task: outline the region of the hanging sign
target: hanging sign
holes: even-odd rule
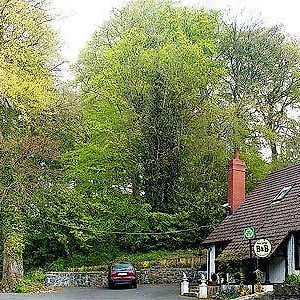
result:
[[[255,255],[261,258],[264,258],[268,256],[271,252],[271,245],[269,241],[265,239],[261,239],[257,241],[256,242],[254,245],[254,251]]]
[[[245,238],[251,240],[249,239],[254,239],[256,235],[256,233],[254,227],[249,227],[245,229],[244,232],[244,236]]]

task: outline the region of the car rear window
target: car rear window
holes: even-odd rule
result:
[[[132,270],[133,268],[134,267],[130,264],[126,263],[122,264],[113,264],[111,268],[113,271],[128,270]]]

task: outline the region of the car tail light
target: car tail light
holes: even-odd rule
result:
[[[129,270],[128,273],[128,275],[134,276],[136,272],[134,271],[136,270]]]
[[[116,271],[111,271],[111,276],[114,277],[112,276],[117,276],[118,272]]]

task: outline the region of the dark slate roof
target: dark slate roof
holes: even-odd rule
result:
[[[258,185],[258,187],[246,198],[244,202],[236,211],[233,215],[227,216],[207,238],[203,244],[207,245],[216,243],[229,242],[228,246],[225,249],[225,251],[230,250],[238,251],[242,256],[247,257],[249,250],[248,242],[243,236],[245,227],[253,226],[256,230],[257,238],[267,238],[270,242],[272,246],[272,255],[280,245],[291,232],[300,230],[300,165],[294,166],[270,173],[266,179]],[[272,201],[282,189],[293,184],[293,187],[281,202],[275,203]]]

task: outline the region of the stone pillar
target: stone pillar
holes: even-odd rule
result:
[[[183,271],[183,276],[181,284],[181,295],[183,295],[189,293],[189,283],[186,275]]]
[[[204,277],[202,277],[201,280],[201,284],[199,286],[199,298],[202,299],[206,299],[208,295],[208,287],[207,285]]]

